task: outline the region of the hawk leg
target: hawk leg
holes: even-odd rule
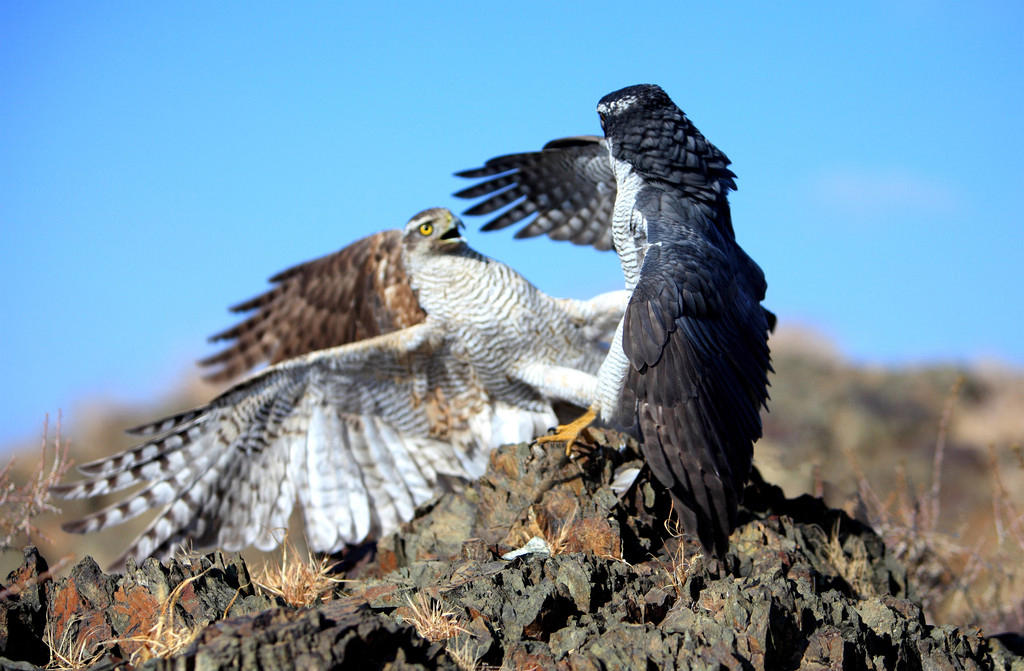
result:
[[[566,456],[570,456],[573,445],[579,436],[589,425],[593,423],[597,415],[596,411],[592,405],[583,415],[568,424],[558,426],[555,433],[550,435],[541,436],[536,439],[537,444],[541,444],[555,442],[565,442]]]

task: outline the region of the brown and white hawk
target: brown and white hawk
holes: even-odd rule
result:
[[[97,531],[162,506],[160,513],[127,551],[125,557],[167,556],[183,541],[233,550],[252,545],[265,550],[277,546],[297,499],[303,514],[308,546],[329,553],[373,535],[389,534],[412,516],[416,507],[463,479],[481,475],[492,447],[531,439],[557,423],[552,404],[559,401],[586,408],[598,390],[596,374],[607,351],[605,344],[623,313],[627,294],[621,290],[583,301],[548,297],[508,266],[472,251],[460,234],[461,222],[445,209],[429,209],[413,217],[403,230],[369,237],[331,255],[279,274],[276,288],[237,309],[258,309],[248,320],[216,337],[236,339],[234,345],[205,363],[221,366],[213,376],[223,380],[266,358],[274,364],[233,385],[207,405],[131,430],[147,440],[132,450],[79,467],[88,479],[54,488],[65,498],[84,498],[144,485],[125,499],[63,528],[78,533]],[[331,348],[332,341],[381,333]]]

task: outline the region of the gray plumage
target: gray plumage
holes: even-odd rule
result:
[[[761,436],[760,409],[766,403],[770,357],[766,339],[775,317],[760,306],[767,288],[762,271],[736,242],[726,194],[736,187],[727,157],[709,142],[658,86],[642,85],[621,89],[602,98],[597,107],[606,137],[582,136],[549,143],[541,152],[509,155],[489,160],[483,168],[457,173],[461,176],[488,180],[455,194],[461,197],[490,196],[466,212],[485,215],[514,204],[484,227],[488,229],[510,226],[537,212],[537,217],[516,235],[541,235],[604,248],[609,234],[621,261],[630,300],[606,361],[600,370],[598,400],[592,407],[605,419],[638,426],[644,457],[657,478],[671,493],[686,530],[697,534],[705,548],[721,557],[727,549],[741,494],[750,473],[753,443]]]
[[[556,423],[552,402],[585,406],[596,391],[596,376],[607,349],[603,344],[624,312],[626,292],[607,293],[589,301],[558,300],[543,294],[513,270],[470,249],[460,234],[461,222],[445,209],[431,209],[414,216],[401,234],[401,261],[425,319],[407,328],[283,361],[243,379],[206,405],[132,430],[148,440],[130,451],[79,467],[88,479],[55,488],[55,493],[66,498],[85,498],[145,485],[123,500],[87,518],[64,525],[67,531],[86,533],[109,527],[160,506],[163,510],[125,553],[130,557],[167,556],[183,541],[235,550],[250,545],[269,550],[279,543],[296,499],[302,508],[308,545],[314,550],[329,552],[372,535],[388,534],[411,517],[417,506],[464,479],[480,476],[493,446],[530,439]]]

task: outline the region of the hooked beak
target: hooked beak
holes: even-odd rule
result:
[[[450,215],[449,226],[447,230],[438,237],[442,240],[460,241],[463,239],[459,230],[465,228],[464,224],[459,218],[454,215]]]

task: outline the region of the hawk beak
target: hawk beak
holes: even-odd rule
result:
[[[465,227],[462,221],[456,217],[452,216],[448,229],[438,237],[442,240],[461,240],[462,238],[460,230]]]

